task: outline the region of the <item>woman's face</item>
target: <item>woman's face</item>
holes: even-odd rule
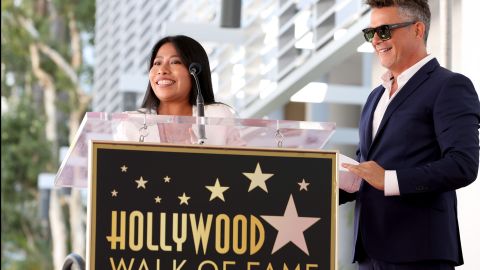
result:
[[[192,86],[190,75],[186,66],[181,59],[172,43],[165,43],[158,50],[149,73],[149,78],[152,89],[161,102],[181,102],[179,103],[189,102],[189,97]]]

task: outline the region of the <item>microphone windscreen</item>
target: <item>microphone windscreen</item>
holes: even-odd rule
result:
[[[193,74],[198,75],[201,71],[201,65],[199,63],[193,62],[192,62],[189,67],[189,72],[191,73],[195,73]]]

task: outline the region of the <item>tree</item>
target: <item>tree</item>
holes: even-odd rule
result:
[[[82,117],[90,102],[90,97],[83,87],[85,83],[81,78],[91,79],[92,69],[82,61],[83,48],[92,44],[92,33],[94,28],[95,0],[82,1],[38,0],[22,1],[2,0],[2,95],[10,101],[18,97],[25,98],[23,93],[30,92],[29,99],[41,104],[40,109],[30,108],[35,111],[34,117],[43,116],[45,137],[50,147],[50,157],[43,168],[49,172],[56,172],[58,165],[58,146],[69,141],[74,135]],[[71,250],[84,256],[85,244],[85,227],[80,217],[85,216],[79,190],[72,190],[71,195],[66,198],[55,189],[52,193],[52,202],[58,197],[61,203],[65,198],[68,202],[66,214],[70,215],[70,226],[66,226],[61,205],[52,203],[50,224],[56,231],[70,229]],[[58,268],[65,255],[67,236],[57,233],[52,233],[53,241],[54,267]],[[8,168],[12,174],[25,169],[21,162]],[[2,234],[2,247],[10,242],[5,242]],[[5,157],[2,150],[2,170]],[[21,181],[28,181],[22,178],[13,177]],[[90,38],[81,39],[82,35]],[[28,160],[30,156],[22,157]],[[4,184],[2,179],[2,194]],[[38,138],[32,138],[33,142]]]
[[[1,116],[1,141],[2,147],[1,152],[2,156],[1,163],[1,181],[2,201],[1,205],[2,219],[2,259],[2,269],[39,269],[52,269],[49,251],[51,248],[48,233],[39,224],[37,214],[37,175],[46,168],[50,159],[50,146],[45,136],[44,125],[45,121],[43,117],[39,117],[33,107],[34,102],[30,94],[26,93],[20,96],[18,104],[10,104],[10,110]]]

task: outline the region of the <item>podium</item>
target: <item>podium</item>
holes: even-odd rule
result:
[[[88,220],[87,269],[283,269],[337,269],[336,233],[338,196],[337,191],[337,152],[322,150],[335,129],[335,124],[297,121],[151,115],[139,113],[117,113],[87,112],[73,142],[57,174],[56,185],[89,189]],[[197,129],[204,125],[207,139],[203,144],[198,144]]]

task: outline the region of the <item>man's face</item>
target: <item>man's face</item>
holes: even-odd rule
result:
[[[391,38],[388,40],[383,40],[375,33],[372,42],[375,51],[382,65],[389,70],[396,76],[423,58],[423,56],[419,58],[419,54],[424,51],[421,46],[424,48],[423,39],[422,41],[423,35],[418,35],[417,29],[419,22],[404,27],[391,30]],[[371,22],[369,27],[374,28],[383,25],[402,23],[412,21],[412,19],[401,15],[398,11],[398,7],[385,7],[383,8],[373,8],[371,14]]]

